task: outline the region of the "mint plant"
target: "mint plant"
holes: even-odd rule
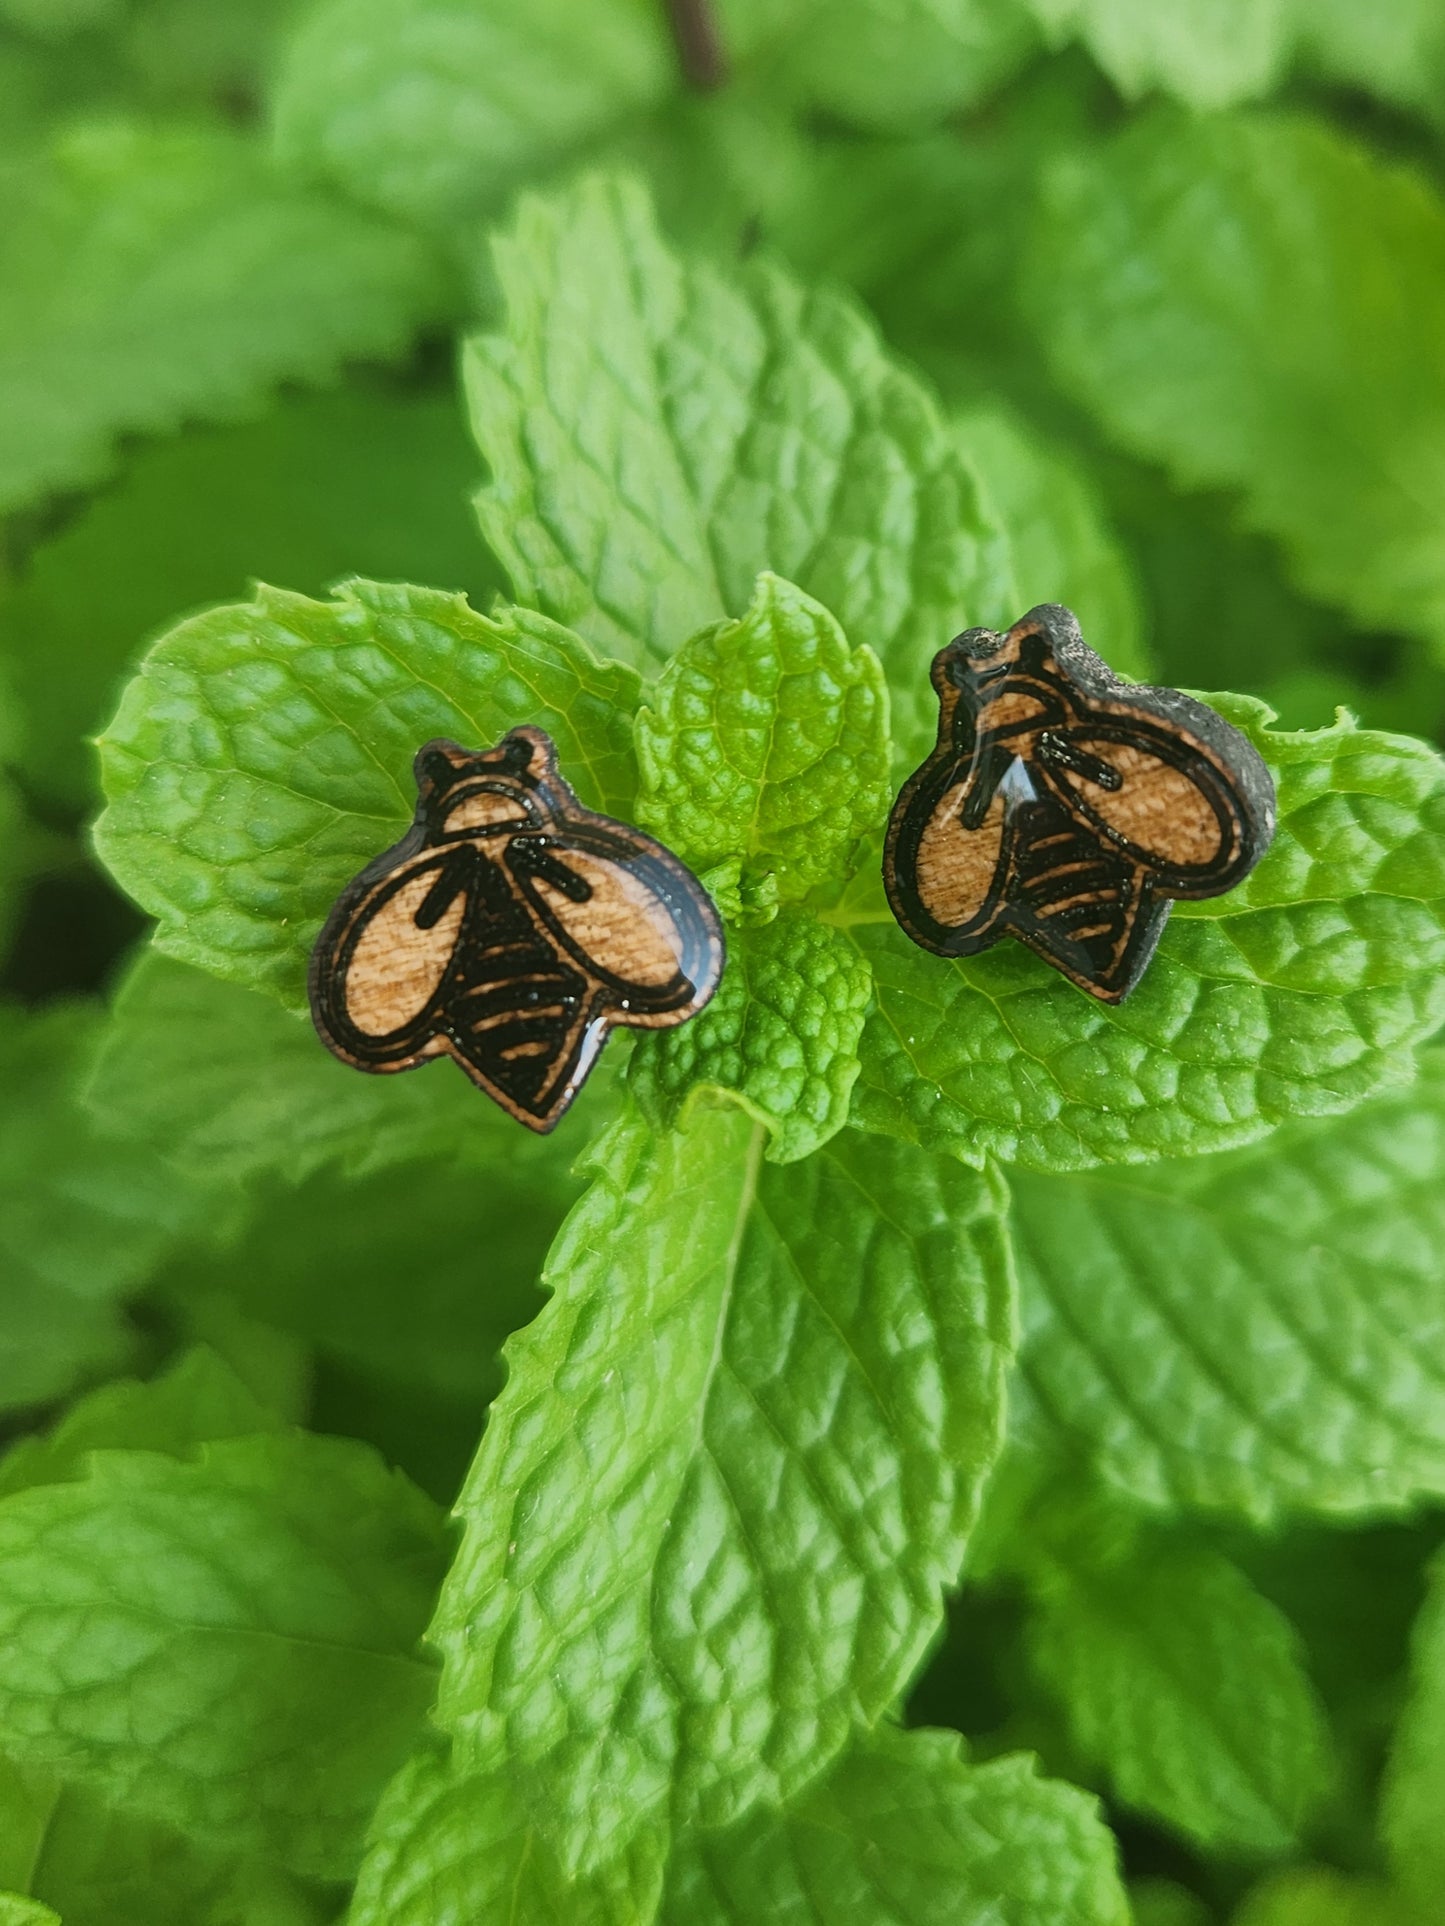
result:
[[[0,1024],[0,1920],[23,1926],[960,1926],[1429,1926],[1445,1904],[1445,1566],[1445,661],[1440,652],[1436,319],[1445,291],[1444,36],[1431,6],[1114,0],[692,0],[726,52],[726,82],[698,96],[661,4],[331,0],[0,0],[0,640],[0,929],[8,946]],[[545,727],[581,800],[657,834],[702,877],[727,925],[728,968],[709,1008],[677,1031],[619,1036],[555,1135],[530,1136],[448,1066],[366,1078],[330,1057],[305,1020],[307,956],[337,892],[411,822],[416,749],[438,735],[481,749],[524,722]],[[1118,673],[1202,689],[1269,762],[1280,800],[1274,848],[1237,891],[1177,909],[1136,993],[1106,1008],[1012,944],[954,963],[910,945],[882,895],[882,826],[936,725],[928,662],[952,634],[1062,599]]]

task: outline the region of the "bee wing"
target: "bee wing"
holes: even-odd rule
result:
[[[543,861],[512,862],[524,888],[563,948],[614,993],[617,1020],[646,1027],[663,1027],[686,1020],[708,1001],[722,972],[722,938],[714,910],[697,881],[666,851],[639,832],[582,830],[550,842]]]
[[[951,781],[951,767],[925,765],[919,780],[904,787],[891,822],[885,879],[893,908],[908,933],[929,948],[955,955],[971,953],[993,942],[1004,907],[1011,860],[1007,780],[995,782],[991,771],[976,768],[965,782]],[[971,795],[980,783],[992,783],[992,793],[980,821],[972,828],[966,819]]]
[[[1230,767],[1203,742],[1132,718],[1116,723],[1102,717],[1085,719],[1066,733],[1059,758],[1046,766],[1045,777],[1066,804],[1099,826],[1113,843],[1177,895],[1214,894],[1230,886],[1254,861],[1246,799]]]
[[[460,935],[467,899],[464,882],[450,856],[445,854],[398,870],[373,885],[320,961],[327,1003],[335,1021],[330,1024],[354,1057],[388,1056],[387,1045],[410,1035],[434,1001],[445,980]]]

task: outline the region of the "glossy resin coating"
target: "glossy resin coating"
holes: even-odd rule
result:
[[[931,671],[941,708],[937,744],[899,794],[889,825],[883,870],[890,903],[903,930],[923,948],[952,957],[971,956],[1010,934],[1103,1002],[1119,1002],[1138,983],[1157,943],[1173,900],[1214,897],[1236,886],[1265,853],[1275,830],[1275,796],[1269,771],[1249,741],[1207,706],[1179,692],[1124,683],[1085,645],[1070,610],[1043,604],[1004,633],[969,630],[938,653]]]
[[[416,756],[418,811],[408,836],[364,869],[338,899],[312,953],[309,994],[315,1027],[333,1053],[359,1069],[389,1074],[446,1054],[514,1117],[536,1131],[550,1131],[578,1093],[612,1027],[667,1028],[693,1017],[713,995],[723,968],[723,938],[715,908],[693,874],[663,846],[636,829],[584,808],[558,772],[554,744],[540,728],[522,727],[479,754],[441,740],[426,744]]]

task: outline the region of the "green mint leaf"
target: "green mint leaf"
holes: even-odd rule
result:
[[[60,1916],[48,1907],[32,1899],[17,1894],[0,1892],[0,1926],[61,1926]]]
[[[63,131],[48,152],[6,166],[0,241],[0,406],[8,427],[0,466],[0,509],[28,503],[58,488],[90,482],[106,472],[115,438],[124,432],[167,430],[193,417],[225,418],[254,407],[281,380],[323,381],[348,358],[393,355],[442,304],[443,289],[429,255],[417,239],[287,182],[247,142],[212,128],[156,129],[109,123]]]
[[[63,1482],[84,1474],[90,1452],[106,1449],[144,1450],[184,1458],[204,1442],[284,1429],[281,1417],[259,1401],[229,1365],[207,1346],[190,1350],[153,1381],[121,1379],[98,1388],[79,1400],[47,1433],[20,1438],[0,1458],[0,1497],[30,1486]]]
[[[1205,1849],[1234,1856],[1282,1854],[1297,1846],[1301,1829],[1331,1789],[1334,1768],[1328,1729],[1289,1623],[1227,1558],[1205,1547],[1146,1539],[1133,1557],[1052,1567],[1042,1585],[1028,1641],[1033,1667],[1065,1708],[1074,1743],[1107,1774],[1120,1804],[1150,1815]]]
[[[1010,941],[969,962],[948,963],[923,953],[887,924],[858,927],[856,937],[873,966],[878,1007],[864,1029],[854,1121],[976,1159],[990,1154],[1044,1169],[1067,1170],[1233,1147],[1292,1117],[1334,1114],[1413,1074],[1413,1050],[1445,1020],[1445,766],[1426,744],[1341,723],[1326,731],[1270,732],[1262,706],[1239,697],[1208,698],[1255,742],[1271,766],[1279,795],[1279,825],[1272,850],[1242,887],[1212,902],[1177,906],[1149,970],[1127,1002],[1110,1009],[1062,983],[1054,972]]]
[[[1397,1726],[1381,1798],[1380,1829],[1395,1876],[1406,1893],[1430,1914],[1437,1912],[1445,1889],[1445,1846],[1440,1833],[1439,1816],[1445,1773],[1445,1561],[1438,1554],[1431,1564],[1429,1592],[1413,1632],[1408,1696]]]
[[[725,1823],[759,1800],[786,1798],[841,1747],[854,1720],[873,1720],[902,1688],[938,1621],[941,1587],[955,1576],[983,1472],[997,1450],[1002,1371],[1011,1343],[1010,1280],[997,1181],[942,1158],[844,1133],[802,1164],[764,1165],[762,1128],[732,1105],[694,1109],[682,1129],[657,1139],[628,1119],[595,1151],[593,1185],[566,1223],[547,1266],[552,1302],[507,1348],[508,1375],[459,1506],[465,1534],[430,1633],[445,1659],[438,1717],[456,1736],[462,1766],[544,1774],[539,1809],[567,1869],[611,1860],[669,1804],[677,1822]]]
[[[1195,118],[1158,113],[1130,127],[1112,146],[1061,165],[1051,176],[1035,248],[1030,308],[1063,386],[1130,450],[1166,464],[1180,485],[1237,487],[1248,523],[1281,541],[1301,586],[1369,624],[1445,640],[1445,564],[1440,493],[1426,451],[1445,412],[1445,387],[1430,348],[1445,321],[1445,212],[1430,186],[1410,171],[1374,158],[1321,123],[1286,117]]]
[[[1149,681],[1151,664],[1143,632],[1143,611],[1132,567],[1086,475],[1065,455],[1040,438],[1016,412],[995,401],[967,409],[955,418],[958,436],[1009,536],[1016,578],[1032,603],[1057,601],[1073,609],[1089,642],[1118,674]]]
[[[632,1926],[655,1917],[661,1878],[661,1840],[643,1839],[613,1862],[569,1877],[519,1793],[516,1774],[506,1768],[484,1777],[459,1771],[446,1750],[430,1746],[411,1759],[388,1788],[371,1824],[369,1844],[348,1916],[348,1926],[436,1926],[437,1920],[565,1920],[568,1926]]]
[[[1149,1878],[1130,1882],[1129,1893],[1133,1926],[1213,1926],[1214,1914],[1195,1892],[1170,1880]]]
[[[652,685],[634,723],[640,782],[638,819],[700,872],[738,856],[747,870],[772,874],[780,902],[798,901],[816,886],[847,878],[859,838],[881,825],[890,806],[888,696],[881,665],[871,649],[851,644],[828,610],[789,583],[765,571],[758,579],[745,615],[702,631],[684,644]]]
[[[590,1082],[587,1123],[567,1119],[546,1143],[522,1132],[463,1079],[446,1076],[361,1077],[321,1049],[308,1019],[279,1008],[272,998],[144,950],[119,987],[109,1022],[99,1034],[86,1089],[86,1102],[107,1134],[164,1155],[192,1185],[208,1190],[271,1176],[295,1183],[328,1168],[355,1178],[417,1161],[522,1172],[567,1164],[604,1111],[605,1062]]]
[[[855,1741],[830,1772],[783,1812],[761,1812],[724,1836],[701,1835],[684,1843],[670,1869],[660,1926],[754,1926],[762,1920],[805,1919],[820,1926],[852,1926],[864,1919],[903,1926],[1127,1926],[1131,1913],[1117,1872],[1114,1843],[1091,1798],[1070,1786],[1036,1776],[1034,1759],[1018,1754],[976,1766],[965,1761],[957,1735],[929,1729],[903,1732],[885,1726]]]
[[[1233,1917],[1233,1926],[1428,1926],[1428,1916],[1417,1910],[1410,1901],[1378,1878],[1350,1878],[1332,1869],[1295,1867],[1272,1875],[1254,1887]]]
[[[884,0],[837,0],[814,8],[803,30],[784,48],[776,64],[782,84],[813,106],[863,128],[886,130],[927,125],[966,110],[1013,74],[1038,48],[1038,32],[1022,0],[906,0],[900,5]]]
[[[1014,1222],[1025,1330],[1019,1364],[1034,1399],[1074,1455],[1086,1454],[1096,1472],[1144,1505],[1220,1506],[1264,1520],[1283,1509],[1370,1514],[1445,1490],[1445,1418],[1438,1389],[1445,1376],[1445,1336],[1436,1319],[1445,1266],[1445,1051],[1426,1052],[1416,1085],[1372,1100],[1341,1119],[1287,1126],[1253,1149],[1127,1173],[1061,1177],[1016,1173]]]
[[[143,1283],[158,1259],[179,1238],[194,1229],[203,1210],[146,1147],[108,1139],[85,1116],[76,1089],[79,1070],[100,1014],[83,1004],[58,1002],[35,1014],[0,1005],[0,1268],[4,1271],[5,1313],[0,1329],[0,1409],[13,1409],[62,1396],[84,1379],[125,1365],[132,1338],[117,1309],[121,1300]]]
[[[858,1045],[872,992],[871,974],[855,946],[805,911],[791,909],[764,926],[732,931],[723,980],[711,1004],[696,1020],[675,1030],[641,1038],[630,1063],[629,1082],[645,1115],[659,1128],[670,1126],[691,1091],[716,1087],[732,1093],[772,1134],[767,1156],[780,1163],[805,1158],[836,1134],[847,1121],[850,1094],[859,1069]]]
[[[929,735],[927,665],[942,639],[1009,606],[1015,598],[1003,541],[930,393],[886,353],[872,325],[844,295],[804,288],[779,267],[754,262],[729,274],[677,257],[662,241],[644,190],[628,176],[592,175],[547,198],[525,198],[513,229],[494,244],[507,315],[503,330],[473,339],[465,363],[474,432],[492,477],[477,499],[483,528],[521,601],[544,609],[610,653],[641,664],[661,662],[692,633],[747,608],[759,570],[772,569],[830,608],[849,637],[874,649],[889,672],[896,730],[909,745]]]
[[[1369,14],[1348,0],[1294,0],[1300,49],[1305,64],[1326,78],[1360,88],[1439,123],[1441,116],[1441,83],[1445,76],[1445,21],[1433,0],[1397,0],[1388,8]]]
[[[310,9],[288,44],[274,91],[274,118],[280,152],[289,163],[324,173],[359,198],[411,219],[447,228],[495,203],[521,179],[551,170],[568,154],[671,93],[679,80],[662,10],[639,0],[596,0],[581,14],[565,0],[530,0],[526,6],[477,6],[474,0],[416,0],[401,9],[386,0],[330,0]]]
[[[1208,4],[1181,8],[1153,6],[1150,0],[1025,0],[1055,44],[1070,38],[1078,39],[1129,100],[1158,88],[1199,109],[1217,109],[1269,92],[1286,65],[1293,44],[1294,0],[1209,0]]]
[[[96,787],[93,738],[114,707],[116,685],[146,639],[172,624],[177,612],[245,597],[254,578],[285,582],[314,595],[345,575],[426,582],[467,592],[476,607],[485,607],[501,580],[480,542],[464,496],[475,462],[452,395],[404,390],[356,380],[336,392],[290,394],[255,423],[199,429],[137,448],[116,482],[30,555],[21,578],[0,591],[0,634],[26,721],[19,754],[27,785],[48,799],[87,806]]]
[[[207,1853],[179,1833],[103,1803],[92,1790],[33,1768],[23,1769],[0,1759],[0,1863],[9,1879],[58,1913],[67,1926],[260,1926],[320,1926],[327,1916],[288,1874],[271,1864]]]
[[[217,1849],[264,1852],[306,1874],[343,1879],[354,1869],[364,1822],[386,1778],[412,1744],[434,1687],[434,1673],[413,1656],[444,1558],[440,1515],[417,1491],[357,1443],[293,1434],[213,1443],[191,1464],[148,1453],[98,1452],[84,1481],[25,1489],[0,1501],[0,1714],[12,1756],[58,1770]]]
[[[555,738],[563,771],[587,804],[626,816],[634,779],[630,735],[638,685],[631,670],[598,661],[581,642],[545,618],[517,608],[480,616],[460,594],[351,580],[326,603],[261,585],[250,603],[210,611],[181,624],[148,651],[100,745],[108,808],[95,829],[96,846],[119,883],[161,922],[154,941],[163,952],[304,1008],[307,959],[318,929],[341,887],[411,825],[416,797],[411,760],[428,737],[447,736],[481,749],[521,722],[536,723]]]
[[[174,1264],[157,1279],[157,1289],[183,1302],[205,1289],[270,1327],[295,1334],[311,1348],[363,1374],[412,1385],[479,1410],[501,1384],[497,1355],[505,1338],[538,1310],[537,1283],[549,1244],[581,1187],[569,1173],[570,1151],[544,1141],[539,1154],[497,1141],[497,1156],[486,1156],[480,1139],[473,1154],[420,1161],[361,1177],[331,1169],[296,1187],[282,1171],[252,1194],[249,1220],[233,1240]],[[595,1127],[598,1115],[589,1100],[588,1123]]]

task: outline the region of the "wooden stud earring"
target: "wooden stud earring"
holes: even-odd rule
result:
[[[971,629],[941,650],[931,668],[941,709],[937,745],[899,793],[890,819],[884,859],[884,881],[894,914],[909,938],[930,951],[953,958],[974,955],[1010,934],[1100,1001],[1117,1004],[1136,986],[1158,942],[1173,899],[1203,900],[1233,889],[1268,850],[1275,827],[1275,792],[1267,767],[1249,742],[1209,707],[1176,691],[1124,683],[1084,643],[1074,614],[1057,604],[1035,607],[1006,633]]]
[[[614,1025],[653,1029],[679,1025],[702,1009],[717,988],[725,953],[715,906],[692,873],[663,846],[637,829],[586,809],[558,772],[555,745],[542,729],[521,726],[488,751],[469,752],[448,741],[429,741],[415,756],[418,806],[409,834],[366,867],[338,898],[312,952],[309,983],[312,1018],[323,1041],[342,1060],[367,1072],[398,1073],[447,1054],[515,1119],[539,1132],[551,1131],[574,1099]]]

